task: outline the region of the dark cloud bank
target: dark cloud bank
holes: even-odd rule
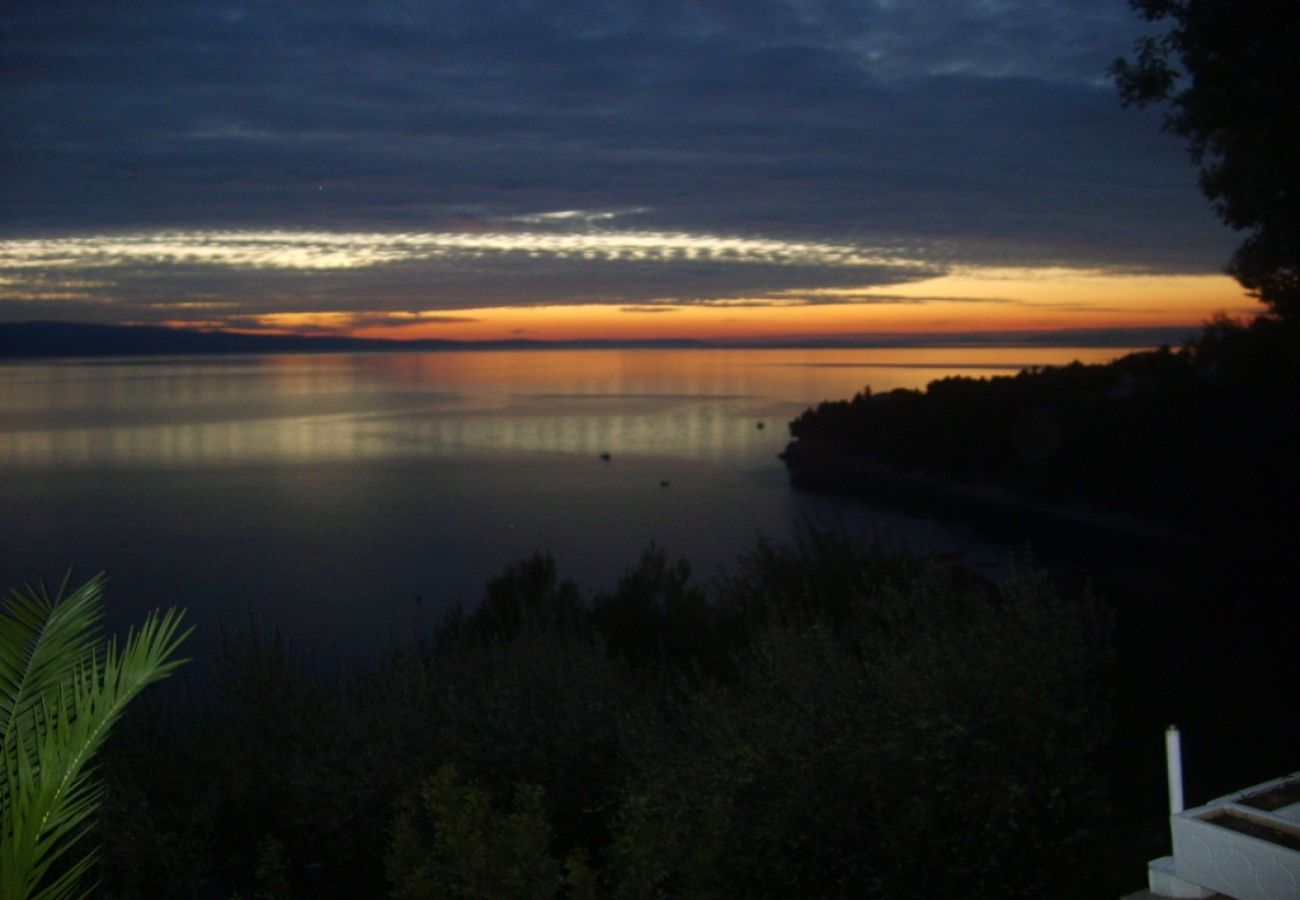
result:
[[[1104,74],[1110,59],[1127,51],[1141,27],[1122,1],[948,2],[538,2],[234,3],[204,2],[83,4],[48,1],[11,8],[0,17],[6,126],[0,134],[0,231],[9,238],[147,231],[155,228],[359,231],[637,230],[830,241],[890,248],[928,269],[953,263],[1075,265],[1185,272],[1216,271],[1232,243],[1199,195],[1182,145],[1159,131],[1156,115],[1123,110]],[[516,297],[517,280],[538,279],[546,297],[566,291],[636,306],[667,293],[707,298],[726,291],[853,283],[853,277],[738,266],[677,272],[608,259],[603,267],[464,269],[440,298]],[[357,300],[357,286],[344,279],[283,292],[290,306],[314,309]],[[200,294],[247,288],[244,275],[199,272]],[[565,210],[618,212],[616,217],[536,218],[536,214]],[[129,289],[148,293],[149,271],[125,279]],[[275,278],[257,283],[275,295]],[[401,291],[402,273],[385,275]]]

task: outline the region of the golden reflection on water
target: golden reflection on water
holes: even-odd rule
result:
[[[1023,367],[1109,360],[1127,351],[1114,349],[1016,348],[899,348],[864,350],[637,350],[462,352],[20,363],[0,365],[0,466],[197,466],[471,456],[489,453],[638,454],[717,460],[771,460],[786,440],[786,423],[804,408],[825,399],[847,398],[869,384],[874,391],[919,387],[946,375],[986,376],[1012,373]]]

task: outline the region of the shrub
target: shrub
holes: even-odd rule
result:
[[[433,897],[485,900],[508,897],[524,900],[551,900],[561,887],[561,867],[547,852],[551,836],[542,811],[542,790],[536,786],[517,785],[508,800],[493,801],[486,789],[462,781],[454,766],[446,764],[400,801],[385,866],[397,900],[426,900]]]
[[[762,631],[738,657],[735,684],[694,688],[674,713],[629,735],[627,751],[632,767],[613,850],[614,880],[625,897],[1034,896],[1076,832],[1097,821],[1105,808],[1094,759],[1107,737],[1103,697],[1107,639],[1104,617],[1090,599],[1066,600],[1040,582],[1012,586],[999,597],[957,587],[945,573],[931,569],[899,585],[886,585],[839,633],[823,620],[776,625]],[[938,857],[944,866],[923,865]]]

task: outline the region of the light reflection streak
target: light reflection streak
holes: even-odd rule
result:
[[[700,403],[672,413],[625,414],[594,417],[504,416],[461,417],[436,415],[412,421],[375,421],[368,416],[347,415],[106,428],[72,428],[8,431],[0,434],[0,466],[90,465],[205,466],[262,463],[353,462],[416,457],[436,458],[477,453],[561,453],[595,457],[613,447],[616,453],[715,460],[752,458],[755,448],[768,449],[762,435],[743,414],[744,403],[733,401],[722,403]]]
[[[869,383],[877,390],[918,386],[946,374],[987,375],[991,366],[1065,363],[1079,356],[1096,362],[1118,355],[1118,350],[1051,348],[899,349],[866,351],[557,351],[250,358],[233,362],[146,362],[72,365],[31,363],[0,365],[0,467],[116,466],[134,467],[361,462],[403,458],[438,460],[498,454],[565,454],[597,459],[602,452],[771,466],[785,439],[784,423],[821,398],[849,396]]]

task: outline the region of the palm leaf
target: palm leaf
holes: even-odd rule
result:
[[[62,589],[52,600],[42,587],[11,592],[5,615],[0,617],[0,712],[7,727],[3,735],[4,779],[0,783],[0,897],[57,900],[73,896],[94,859],[93,851],[74,859],[68,854],[87,837],[102,794],[90,764],[129,701],[148,685],[167,676],[185,661],[173,657],[191,630],[180,631],[182,614],[174,610],[148,616],[139,631],[130,632],[120,652],[116,638],[105,645],[97,636],[103,578],[95,578],[61,602]]]
[[[50,596],[43,583],[12,590],[4,598],[0,618],[0,744],[9,763],[9,754],[18,751],[14,742],[21,733],[21,749],[33,760],[37,760],[32,728],[19,731],[17,726],[48,695],[55,692],[74,667],[84,665],[100,650],[99,623],[102,618],[102,589],[105,579],[101,572],[64,599],[68,580],[66,576],[54,598]],[[8,783],[0,783],[0,810],[7,805]]]
[[[103,615],[101,597],[105,578],[101,572],[64,599],[62,595],[67,583],[66,577],[58,593],[52,599],[43,584],[11,590],[4,599],[0,625],[0,737],[9,735],[18,719],[47,693],[57,688],[71,666],[81,661],[100,644],[99,625]]]

